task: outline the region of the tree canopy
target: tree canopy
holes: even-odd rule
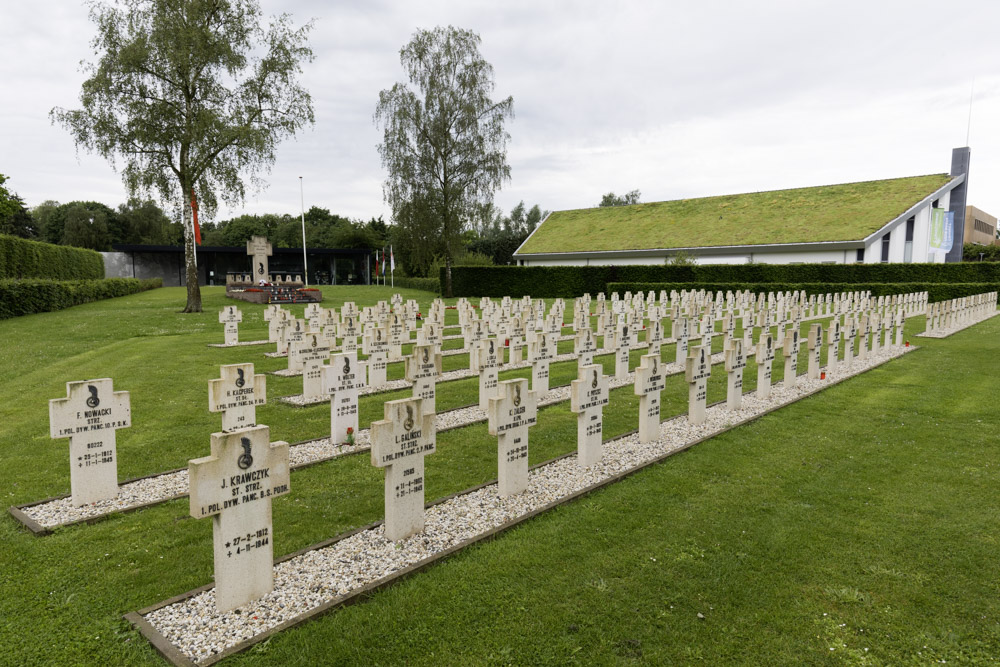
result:
[[[310,95],[297,81],[303,63],[314,57],[306,42],[311,23],[295,29],[287,13],[274,18],[264,28],[257,0],[116,0],[91,4],[91,18],[98,30],[92,44],[100,59],[83,67],[88,76],[81,91],[81,110],[52,109],[51,117],[69,130],[78,144],[107,158],[114,165],[119,158],[125,163],[121,171],[127,190],[133,195],[155,193],[183,209],[188,296],[185,312],[198,312],[202,308],[194,257],[191,197],[195,193],[200,209],[211,215],[220,199],[234,205],[244,200],[246,178],[254,188],[262,184],[258,176],[273,164],[278,143],[314,120]]]
[[[609,192],[604,195],[597,207],[604,207],[625,206],[640,203],[640,191],[636,189],[626,193],[621,196],[616,196],[614,192]]]
[[[377,150],[388,173],[383,190],[402,239],[424,245],[408,249],[419,265],[428,265],[427,256],[442,253],[446,265],[445,296],[451,293],[450,265],[462,241],[462,231],[472,218],[477,207],[491,202],[495,191],[511,177],[505,151],[509,137],[504,122],[513,116],[513,97],[493,102],[494,74],[492,66],[479,54],[480,37],[474,32],[449,26],[417,31],[400,52],[400,60],[409,81],[381,91],[373,120],[385,132]]]

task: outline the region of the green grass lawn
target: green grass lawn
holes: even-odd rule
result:
[[[908,335],[925,348],[699,445],[603,490],[537,517],[492,541],[479,544],[356,604],[274,637],[226,663],[262,665],[385,663],[429,664],[620,663],[868,664],[995,663],[1000,659],[997,471],[1000,418],[989,402],[995,386],[987,364],[1000,353],[1000,323],[995,319],[943,340],[912,338],[924,325],[917,316],[907,322]],[[67,441],[48,438],[47,400],[65,395],[65,381],[111,376],[117,389],[132,391],[133,428],[118,432],[121,479],[183,466],[189,458],[205,455],[220,418],[207,412],[207,382],[223,363],[253,361],[259,371],[285,368],[286,360],[263,358],[271,346],[225,349],[205,347],[223,338],[217,312],[226,301],[220,288],[209,288],[202,315],[178,315],[184,291],[167,289],[1,322],[0,367],[8,396],[0,408],[1,491],[8,506],[69,492]],[[35,538],[8,515],[0,525],[0,664],[163,664],[155,652],[120,616],[212,580],[211,523],[189,519],[184,499]],[[382,474],[362,453],[294,471],[289,495],[274,502],[275,556],[284,555],[382,517]],[[428,501],[496,478],[496,444],[483,423],[442,433],[426,467]],[[275,397],[301,392],[301,378],[268,377],[270,403],[258,409],[259,421],[272,426],[272,438],[295,441],[326,434],[329,407],[296,408],[278,403]],[[575,450],[575,416],[565,403],[541,409],[531,436],[531,463]],[[638,401],[629,387],[613,391],[605,423],[606,438],[637,428]],[[392,289],[324,288],[326,307],[354,299],[361,307],[388,298]],[[439,410],[476,402],[476,379],[439,384]],[[685,412],[688,394],[681,378],[674,377],[662,394],[664,417]],[[240,336],[246,340],[267,337],[262,307],[246,304]],[[404,391],[361,398],[361,424],[380,417],[382,400],[409,395]],[[725,377],[717,366],[710,382],[709,402],[724,399]],[[575,363],[552,366],[552,386],[572,380]],[[426,307],[432,294],[400,290]],[[747,390],[754,387],[756,362],[747,366]],[[673,346],[664,346],[662,358],[673,360]],[[776,382],[782,376],[780,355],[774,365]],[[527,368],[501,377],[527,376]]]

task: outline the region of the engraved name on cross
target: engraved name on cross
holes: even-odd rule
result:
[[[265,595],[273,589],[273,532],[271,499],[289,492],[288,442],[270,442],[269,426],[262,425],[229,433],[212,433],[211,438],[211,455],[189,461],[190,499],[190,515],[197,519],[212,516],[216,608],[221,613],[237,608]]]
[[[603,409],[609,402],[609,378],[602,373],[603,367],[597,364],[579,368],[579,378],[571,382],[571,411],[577,413],[578,439],[578,466],[586,468],[600,462],[602,455],[603,427],[602,429]]]
[[[384,419],[371,423],[371,461],[373,466],[386,468],[384,489],[385,509],[385,535],[388,540],[398,541],[423,530],[424,522],[424,456],[435,452],[435,415],[423,413],[420,399],[403,399],[384,402]]]
[[[528,442],[529,428],[537,423],[537,393],[528,390],[529,381],[523,378],[500,382],[498,395],[489,400],[488,417],[488,429],[490,434],[498,437],[498,493],[502,497],[518,494],[525,490],[528,484]]]
[[[49,400],[50,434],[52,438],[70,438],[71,490],[72,504],[78,507],[101,500],[114,499],[118,494],[116,430],[131,426],[130,397],[127,391],[114,391],[112,378],[67,383],[67,398]]]
[[[639,404],[639,439],[642,444],[659,440],[660,424],[660,392],[664,390],[666,379],[663,370],[663,364],[658,354],[647,354],[640,357],[640,365],[636,368],[635,375],[634,393],[640,397]]]
[[[222,412],[222,432],[229,432],[239,429],[256,426],[256,406],[266,404],[266,376],[262,374],[254,374],[254,365],[250,363],[221,365],[221,378],[208,381],[210,412]]]

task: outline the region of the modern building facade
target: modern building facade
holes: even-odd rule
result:
[[[981,245],[1000,245],[997,236],[997,218],[971,205],[966,207],[964,238],[964,243],[973,243]]]
[[[969,148],[954,148],[950,173],[787,190],[550,213],[513,255],[519,266],[661,264],[682,252],[700,264],[937,262],[961,261],[965,227]]]

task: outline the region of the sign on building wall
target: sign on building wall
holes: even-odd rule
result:
[[[931,212],[929,246],[931,250],[946,252],[950,251],[953,245],[954,225],[954,213],[940,208],[932,208]]]

